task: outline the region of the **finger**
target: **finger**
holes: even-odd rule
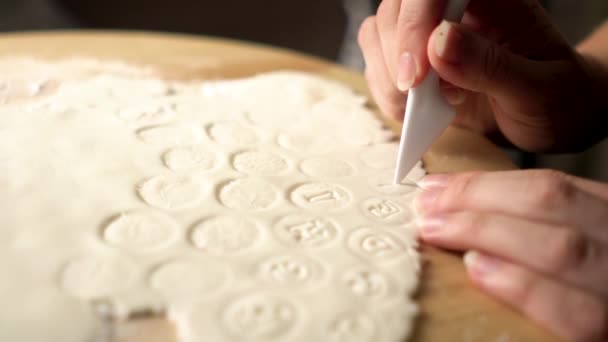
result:
[[[587,192],[602,199],[603,200],[608,201],[608,184],[603,183],[586,179],[576,177],[569,175],[563,175],[566,179],[582,190]]]
[[[560,172],[549,170],[526,170],[522,171],[488,172],[484,173],[476,172],[450,175],[428,176],[420,183],[425,189],[418,198],[418,205],[422,211],[478,211],[500,213],[559,225],[579,228],[583,233],[608,242],[608,229],[602,229],[608,221],[608,202],[580,189],[566,176]]]
[[[455,108],[456,115],[451,125],[459,127],[463,127],[471,131],[486,135],[493,132],[497,132],[497,124],[489,102],[487,96],[478,93],[474,93],[463,89],[443,80],[440,80],[440,87],[442,94],[449,104]]]
[[[431,63],[442,78],[461,88],[489,95],[497,122],[504,134],[519,147],[535,151],[546,151],[552,148],[575,130],[571,127],[563,127],[555,124],[555,118],[542,114],[554,111],[576,110],[563,107],[567,105],[539,100],[549,98],[554,99],[567,98],[574,93],[587,94],[588,80],[580,70],[579,62],[574,61],[574,53],[568,45],[563,45],[569,53],[561,52],[536,60],[529,53],[519,54],[512,51],[512,47],[506,44],[501,45],[478,35],[461,24],[455,24],[443,21],[432,34],[428,46],[428,52]],[[549,131],[539,134],[538,127],[552,127]],[[581,148],[577,146],[565,146],[571,149]],[[591,137],[597,134],[592,132]]]
[[[405,101],[405,95],[399,92],[394,85],[388,73],[385,63],[375,17],[369,17],[363,22],[359,31],[358,40],[362,50],[366,65],[366,70],[365,74],[371,93],[382,112],[386,115],[395,119],[402,120],[404,111]]]
[[[395,60],[393,58],[398,47],[397,43],[397,23],[402,0],[383,0],[378,7],[376,18],[377,29],[379,33],[381,46],[384,53],[384,58],[386,67],[391,80],[394,87],[397,87],[397,72]]]
[[[467,212],[457,212],[449,214],[434,214],[426,215],[418,222],[420,235],[423,241],[445,248],[456,250],[478,250],[527,267],[544,274],[564,281],[572,285],[588,290],[608,299],[608,257],[599,244],[575,230],[564,227],[556,227],[545,224],[502,215]]]
[[[537,274],[525,268],[488,255],[475,252],[468,252],[465,256],[465,263],[470,277],[474,284],[527,316],[558,336],[568,341],[603,341],[608,335],[606,304],[596,297]]]
[[[461,88],[457,87],[450,83],[440,80],[440,90],[442,94],[448,103],[454,107],[463,105],[467,98],[467,92]]]
[[[563,180],[571,183],[583,191],[587,192],[604,200],[608,200],[608,183],[604,183],[574,176],[563,173],[558,173],[556,176],[563,179]],[[454,174],[438,174],[427,176],[428,184],[432,187],[436,185],[439,186],[444,187],[446,182],[456,175]],[[534,172],[544,173],[548,172],[551,173],[555,173],[555,171],[547,170],[538,170]]]
[[[471,0],[467,8],[467,13],[462,22],[476,31],[481,33],[486,37],[494,41],[507,44],[513,53],[525,53],[535,55],[555,55],[563,52],[563,48],[568,45],[553,24],[549,15],[538,0],[495,0],[491,1],[483,0]]]
[[[462,88],[491,95],[499,100],[505,100],[519,98],[528,98],[534,84],[539,77],[539,73],[546,69],[546,63],[538,63],[515,54],[504,47],[484,38],[468,29],[463,25],[442,21],[440,25],[434,30],[430,38],[427,50],[431,64],[442,78]]]
[[[447,0],[402,0],[397,23],[397,40],[398,44],[397,48],[390,51],[387,55],[398,68],[397,73],[397,81],[399,89],[403,91],[419,84],[428,72],[430,64],[427,55],[427,44],[431,33],[441,20],[445,6]]]

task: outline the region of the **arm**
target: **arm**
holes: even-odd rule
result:
[[[371,92],[383,113],[401,120],[408,88],[417,85],[432,65],[442,80],[444,95],[457,112],[455,124],[494,137],[504,138],[520,149],[533,152],[581,152],[608,136],[608,43],[605,38],[608,33],[608,27],[602,28],[581,45],[580,51],[575,50],[561,34],[537,0],[471,0],[462,23],[440,22],[440,15],[446,0],[383,0],[375,17],[368,18],[361,27],[359,39],[366,62],[366,75]]]
[[[577,50],[582,54],[592,57],[606,68],[608,68],[608,21],[607,21],[597,29],[577,46]]]

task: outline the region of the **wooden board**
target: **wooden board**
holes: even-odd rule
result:
[[[230,78],[246,76],[266,71],[284,69],[301,70],[342,81],[357,91],[369,95],[364,79],[360,74],[319,59],[283,50],[232,41],[191,36],[134,32],[84,32],[71,32],[11,34],[0,35],[0,56],[30,56],[47,59],[59,59],[69,57],[87,57],[118,60],[156,68],[167,78],[184,80],[191,79]],[[531,341],[549,341],[554,339],[525,318],[473,288],[468,281],[460,256],[424,246],[422,251],[425,262],[421,285],[418,296],[421,306],[421,312],[414,335],[413,341],[449,341],[458,342],[493,341],[500,342]],[[501,151],[485,139],[463,130],[450,128],[424,157],[425,165],[430,172],[453,172],[469,170],[490,170],[513,169],[513,165]],[[156,319],[130,323],[119,336],[121,341],[137,342],[144,341],[171,341],[172,328],[166,322]],[[387,122],[393,129],[400,130],[399,123]]]

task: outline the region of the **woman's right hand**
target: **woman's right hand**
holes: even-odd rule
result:
[[[461,24],[440,21],[447,0],[383,0],[375,16],[367,18],[360,29],[359,40],[366,62],[366,77],[373,96],[383,113],[395,118],[402,118],[408,88],[419,85],[432,65],[442,79],[442,90],[447,100],[456,108],[457,116],[454,123],[499,139],[508,141],[521,149],[537,152],[561,151],[568,152],[584,149],[607,136],[608,88],[608,67],[599,67],[574,50],[559,33],[540,4],[534,0],[471,0]]]

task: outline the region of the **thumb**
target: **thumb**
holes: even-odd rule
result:
[[[508,49],[482,37],[460,24],[443,21],[433,32],[430,38],[427,51],[431,64],[442,79],[458,87],[468,90],[486,93],[498,99],[519,99],[528,97],[538,81],[542,79],[541,74],[546,67],[542,62],[537,62],[512,53]]]

